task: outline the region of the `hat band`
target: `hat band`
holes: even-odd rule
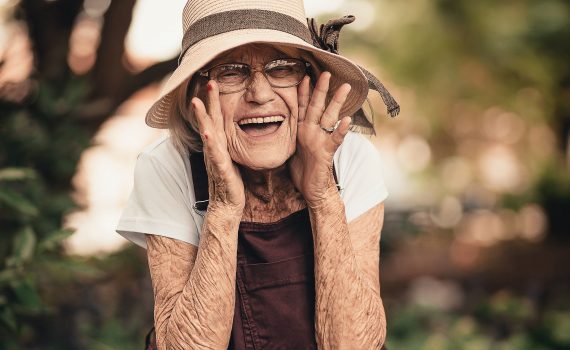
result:
[[[182,42],[182,50],[180,55],[179,62],[189,48],[198,42],[209,37],[220,34],[236,30],[247,29],[267,29],[281,31],[295,36],[312,45],[313,42],[310,31],[306,25],[293,17],[274,11],[255,9],[241,9],[216,13],[199,19],[188,28],[185,33]]]

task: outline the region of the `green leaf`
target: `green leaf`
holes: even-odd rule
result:
[[[0,271],[0,287],[15,279],[17,275],[17,273],[15,269],[6,268]]]
[[[35,287],[30,280],[23,280],[22,281],[14,282],[12,285],[13,291],[16,296],[20,302],[20,306],[24,307],[24,310],[28,312],[36,312],[40,311],[42,307],[42,303],[38,293]]]
[[[14,314],[10,308],[2,308],[0,311],[0,322],[6,326],[6,327],[12,331],[16,331],[17,327],[17,322]]]
[[[9,189],[5,188],[0,188],[0,203],[3,203],[21,213],[30,216],[34,217],[38,215],[39,211],[30,201],[21,195]]]
[[[7,263],[10,266],[16,266],[31,260],[33,256],[36,244],[36,238],[35,234],[30,226],[26,226],[20,231],[17,234],[14,238],[13,245],[13,251],[12,255]]]
[[[38,249],[43,251],[48,250],[52,250],[58,246],[62,241],[72,235],[73,231],[69,230],[65,230],[56,230],[51,233],[44,239],[38,244]]]
[[[28,168],[19,168],[13,167],[15,168],[6,168],[0,169],[0,181],[10,181],[19,180],[34,179],[38,176],[34,169]]]
[[[33,261],[35,262],[33,263],[41,265],[43,270],[50,275],[53,281],[62,281],[62,282],[80,279],[93,279],[100,278],[105,275],[105,270],[103,270],[87,260],[81,259],[76,259],[69,257],[65,260],[46,256],[45,255]]]

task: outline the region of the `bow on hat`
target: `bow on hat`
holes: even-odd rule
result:
[[[326,24],[321,24],[318,29],[314,18],[307,18],[308,25],[313,41],[313,45],[324,50],[339,55],[339,45],[338,43],[340,31],[344,25],[354,22],[355,17],[351,15],[347,15],[338,19],[329,20]],[[377,91],[380,95],[385,105],[386,105],[388,114],[392,117],[399,115],[400,107],[393,97],[379,80],[370,72],[361,66],[359,66],[368,81],[369,88]],[[355,114],[363,113],[362,109]]]

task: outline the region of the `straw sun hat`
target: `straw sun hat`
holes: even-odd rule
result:
[[[342,26],[355,20],[353,16],[347,16],[337,20],[333,20],[317,28],[314,20],[305,18],[303,0],[295,0],[264,1],[256,0],[188,0],[183,11],[183,25],[184,33],[179,65],[163,87],[159,99],[155,102],[146,115],[146,123],[151,127],[168,128],[168,118],[175,90],[204,66],[221,53],[245,44],[254,43],[263,43],[295,47],[311,54],[321,70],[331,72],[330,93],[334,92],[344,82],[349,83],[352,87],[340,115],[353,115],[353,125],[361,130],[372,129],[372,121],[362,112],[361,108],[370,88],[379,91],[391,117],[399,113],[399,106],[380,82],[366,70],[338,54],[338,35]]]

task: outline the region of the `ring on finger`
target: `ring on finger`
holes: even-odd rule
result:
[[[329,127],[325,127],[321,125],[320,124],[321,129],[327,132],[327,133],[331,133],[334,132],[340,123],[340,121],[337,121],[333,126]]]
[[[326,131],[328,133],[332,133],[336,129],[336,125],[331,127],[323,127],[322,125],[320,126],[322,130]]]

